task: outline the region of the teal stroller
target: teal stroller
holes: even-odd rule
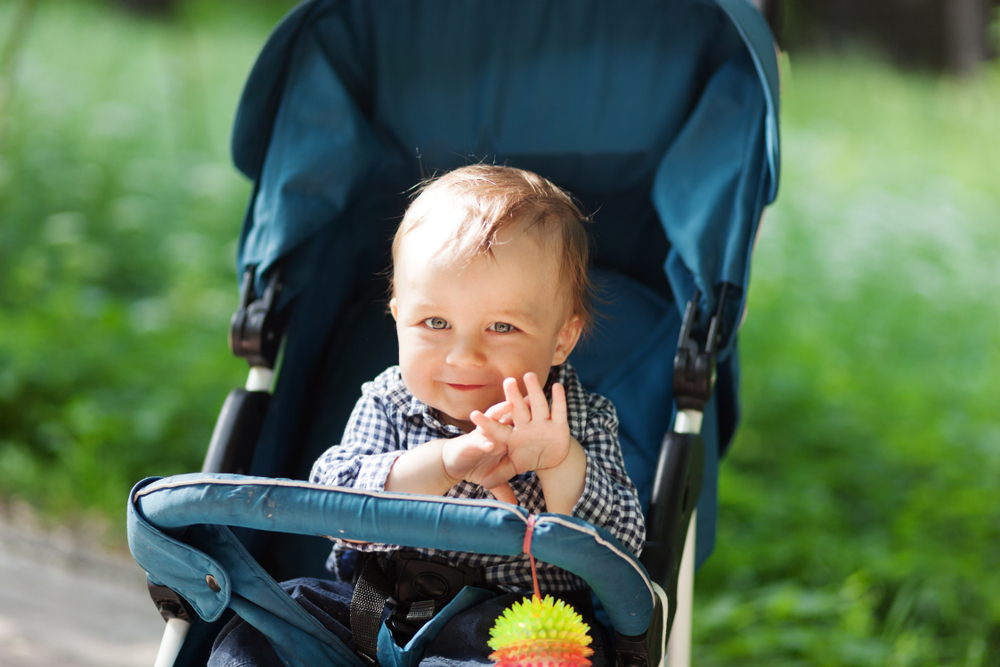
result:
[[[471,0],[306,0],[290,13],[271,35],[247,81],[233,130],[234,163],[255,184],[240,237],[241,308],[233,317],[229,345],[252,366],[246,388],[233,390],[222,409],[201,473],[139,482],[128,502],[129,539],[134,559],[148,572],[151,595],[168,624],[157,667],[204,664],[216,633],[235,612],[262,632],[288,665],[418,664],[418,649],[402,663],[376,648],[356,654],[325,630],[274,582],[304,576],[323,577],[332,537],[426,548],[534,557],[577,574],[590,585],[623,666],[688,663],[693,570],[709,556],[714,544],[718,461],[733,438],[738,418],[737,330],[745,308],[751,253],[762,211],[775,198],[779,171],[777,62],[771,32],[749,0],[476,2]],[[427,175],[482,161],[530,169],[573,193],[592,214],[593,274],[600,288],[599,325],[570,358],[586,388],[609,398],[618,409],[623,460],[645,506],[647,535],[638,560],[607,531],[556,513],[532,516],[513,504],[321,487],[305,482],[314,459],[339,439],[362,384],[396,362],[395,330],[385,310],[387,248],[413,185]]]

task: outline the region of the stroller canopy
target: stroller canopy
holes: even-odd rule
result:
[[[395,361],[394,332],[384,322],[384,282],[377,278],[388,266],[390,241],[414,185],[427,176],[474,162],[505,164],[537,172],[574,194],[593,216],[594,264],[605,285],[604,319],[571,359],[587,388],[608,396],[618,407],[625,464],[643,499],[648,500],[660,442],[670,423],[672,360],[684,305],[700,291],[700,328],[705,329],[725,283],[727,296],[721,319],[718,396],[705,412],[706,474],[699,508],[698,559],[705,560],[714,541],[716,460],[732,437],[737,419],[735,334],[744,306],[752,246],[762,209],[775,198],[778,178],[777,67],[771,32],[749,0],[691,0],[616,2],[585,0],[474,2],[467,0],[306,0],[276,28],[249,77],[237,114],[231,145],[235,163],[256,184],[240,237],[238,270],[255,267],[258,296],[279,267],[282,283],[278,307],[293,312],[281,375],[251,472],[256,475],[302,477],[317,454],[337,442],[361,384]],[[299,454],[287,454],[289,442],[305,439]],[[347,397],[328,398],[330,392],[347,387]],[[352,315],[364,302],[368,315]]]
[[[274,264],[299,252],[284,280],[283,302],[294,297],[322,257],[304,250],[321,231],[335,226],[346,244],[380,248],[405,207],[405,193],[423,177],[472,162],[497,162],[536,171],[573,193],[596,215],[597,265],[623,271],[664,292],[663,273],[681,308],[699,287],[705,312],[713,311],[720,282],[740,287],[723,330],[731,334],[743,304],[752,238],[761,208],[775,198],[778,178],[777,71],[771,32],[748,0],[692,0],[619,3],[581,0],[492,2],[457,0],[399,0],[375,3],[346,0],[311,0],[300,5],[275,31],[247,81],[233,133],[232,150],[236,166],[257,184],[242,234],[237,268],[256,265],[259,294]],[[375,272],[385,267],[385,253],[366,258]]]

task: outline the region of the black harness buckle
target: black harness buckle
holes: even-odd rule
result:
[[[387,575],[395,583],[394,598],[398,604],[408,604],[421,601],[434,601],[442,607],[458,594],[463,587],[481,585],[483,578],[482,569],[462,565],[452,565],[438,555],[425,560],[418,552],[411,550],[398,550],[388,560]]]
[[[404,645],[419,629],[445,606],[466,586],[483,586],[483,569],[460,565],[452,565],[438,555],[425,560],[418,552],[411,550],[398,550],[388,559],[386,571],[390,581],[394,582],[394,596],[395,607],[387,622],[399,644]]]
[[[386,621],[397,643],[403,646],[466,586],[484,587],[484,575],[482,569],[463,565],[452,565],[439,555],[427,559],[415,550],[398,550],[386,559],[372,554],[359,553],[356,569],[355,593],[351,606],[351,623],[357,647],[371,661],[375,660],[377,633],[386,603],[392,606],[392,611]]]

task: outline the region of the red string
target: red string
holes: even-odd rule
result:
[[[536,515],[531,514],[528,518],[527,527],[522,549],[524,553],[529,554],[534,591],[534,595],[536,599],[541,600],[541,596],[537,576],[535,561],[531,551],[531,544],[535,522]]]

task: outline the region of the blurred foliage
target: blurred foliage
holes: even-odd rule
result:
[[[995,230],[1000,207],[1000,124],[1000,69],[992,68],[971,81],[904,75],[869,61],[800,60],[783,69],[783,173],[778,202],[765,216],[755,258],[747,321],[742,333],[744,422],[721,473],[719,547],[697,579],[696,665],[1000,665],[1000,448],[1000,339],[999,322],[1000,239]]]
[[[153,23],[112,12],[98,4],[50,1],[42,3],[18,62],[0,152],[0,494],[20,496],[64,519],[93,510],[112,516],[117,527],[129,486],[141,478],[198,469],[217,412],[229,388],[242,381],[246,366],[230,357],[226,343],[227,322],[236,306],[235,240],[250,187],[228,163],[228,132],[242,83],[265,36],[282,11],[272,2],[187,3],[178,21]],[[16,3],[0,2],[0,25],[7,25]]]
[[[919,68],[962,75],[972,73],[980,63],[996,58],[1000,44],[997,31],[1000,27],[1000,0],[853,0],[830,2],[823,0],[755,0],[764,4],[766,15],[783,48],[793,53],[812,52],[830,55],[861,49],[905,68]]]
[[[695,664],[714,666],[873,665],[986,667],[1000,661],[1000,422],[998,418],[1000,237],[995,232],[1000,202],[1000,70],[992,65],[966,81],[898,73],[866,60],[783,62],[783,174],[778,203],[766,213],[754,265],[749,316],[742,333],[744,422],[722,470],[718,548],[696,581]],[[228,354],[225,332],[236,302],[235,241],[249,187],[228,163],[227,136],[242,82],[270,26],[290,4],[264,0],[186,2],[175,20],[151,22],[110,11],[105,4],[46,0],[21,55],[0,150],[0,493],[23,498],[64,521],[95,512],[119,527],[128,486],[144,477],[198,469],[219,407],[229,389],[243,380],[246,366]],[[14,2],[0,0],[0,26],[13,14]]]

